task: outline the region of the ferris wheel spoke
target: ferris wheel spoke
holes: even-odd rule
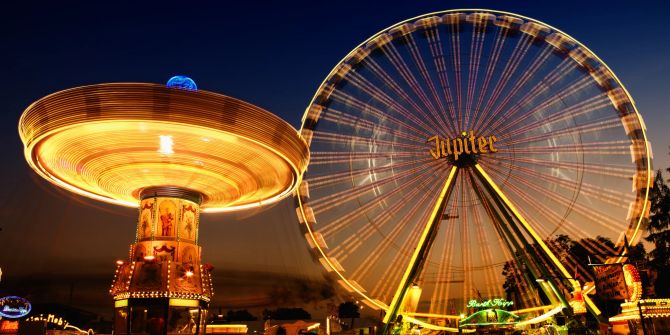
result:
[[[501,154],[496,160],[513,162],[516,165],[520,165],[520,163],[547,169],[558,168],[576,172],[577,173],[590,173],[588,174],[610,177],[614,177],[624,179],[629,178],[634,175],[635,170],[629,167],[625,167],[620,165],[616,165],[599,163],[592,163],[588,164],[571,162],[554,161],[550,159],[529,158],[523,157],[507,157]]]
[[[530,156],[534,157],[539,154],[557,154],[579,156],[597,154],[612,156],[630,156],[630,153],[626,152],[630,146],[630,141],[617,141],[620,143],[606,142],[593,142],[577,144],[566,144],[546,146],[537,146],[517,147],[512,150],[501,149],[499,152],[504,153],[513,153],[514,155],[525,156]]]
[[[368,59],[366,63],[375,75],[382,80],[386,85],[392,89],[394,93],[412,106],[416,113],[422,114],[426,118],[433,117],[435,122],[442,125],[447,130],[447,126],[439,115],[414,76],[408,65],[400,55],[395,47],[392,43],[382,45],[381,49],[387,57],[387,59],[392,65],[396,72],[403,78],[404,82],[408,84],[412,91],[419,99],[424,107],[419,106],[401,87],[393,78],[393,76],[385,71],[381,65],[373,59]],[[414,113],[411,113],[395,102],[395,99],[388,97],[388,100],[395,104],[397,109],[405,112],[404,114],[406,117],[415,118]],[[425,109],[429,110],[430,114],[426,113]]]
[[[356,218],[365,214],[367,210],[374,209],[378,206],[377,202],[371,201],[365,202],[365,204],[333,221],[333,223],[325,227],[320,232],[326,237],[331,234],[335,233],[339,230],[345,227]],[[330,201],[313,207],[315,213],[319,213],[334,209],[356,199],[364,193],[373,189],[376,185],[372,185],[372,187],[367,187],[356,190],[343,191],[342,193],[348,194],[346,197],[344,196],[337,197]],[[410,179],[401,183],[393,190],[380,196],[380,199],[383,201],[402,192],[401,186],[409,187],[421,179],[420,178],[430,177],[430,170],[424,169],[422,173],[417,173]],[[393,211],[395,209],[388,209],[389,211]]]
[[[372,234],[377,232],[394,218],[398,211],[402,211],[405,206],[413,203],[408,215],[414,214],[423,201],[427,201],[432,191],[435,191],[438,184],[433,182],[435,180],[428,178],[422,178],[416,187],[408,188],[412,191],[401,195],[399,199],[392,203],[398,204],[390,207],[397,210],[392,211],[384,211],[379,213],[370,220],[370,224],[365,225],[359,228],[357,232],[334,248],[332,250],[333,255],[342,262],[344,259],[345,254],[350,254],[363,245],[366,240],[372,236]],[[396,224],[388,235],[384,234],[384,239],[393,242],[407,222],[406,222]],[[367,262],[374,258],[378,253],[376,248],[363,262]],[[426,192],[420,193],[427,185],[433,185]],[[391,242],[389,243],[384,243],[383,246],[388,247],[395,243]],[[420,200],[414,202],[410,199]]]
[[[351,94],[337,90],[333,90],[332,95],[333,100],[346,106],[348,105],[359,110],[364,110],[368,113],[374,116],[379,120],[387,121],[401,129],[414,132],[423,136],[431,136],[432,129],[424,122],[412,115],[405,113],[405,114],[398,112],[404,119],[400,119],[371,105],[371,104],[362,101]],[[380,101],[391,111],[397,111],[397,103]],[[424,129],[422,130],[407,123],[407,120],[410,120],[420,127]]]
[[[474,125],[471,129],[478,129],[477,127],[480,119],[479,114],[490,83],[494,76],[493,73],[500,59],[501,53],[505,44],[507,35],[509,31],[508,27],[501,26],[497,33],[495,43],[490,53],[486,71],[479,95],[478,96],[476,105],[472,119],[475,121]]]
[[[589,183],[583,181],[579,184],[574,180],[559,177],[549,173],[542,173],[524,166],[516,166],[507,161],[497,161],[496,163],[502,169],[513,170],[517,173],[525,175],[529,177],[524,179],[534,179],[541,183],[548,181],[567,190],[575,190],[578,186],[581,194],[594,200],[616,206],[620,206],[623,199],[627,204],[634,200],[635,196],[631,194],[621,194],[621,192],[610,188],[605,188]],[[488,160],[482,160],[481,163],[486,166],[492,163]]]
[[[328,186],[332,186],[350,184],[353,179],[358,180],[363,177],[363,183],[375,182],[379,180],[379,176],[391,176],[412,169],[415,171],[425,165],[437,166],[436,162],[429,159],[423,160],[412,160],[385,162],[382,164],[376,164],[357,169],[352,169],[350,173],[335,173],[330,179],[328,175],[320,175],[312,177],[306,180],[310,183],[310,189],[315,190],[321,189]]]
[[[363,262],[357,267],[352,274],[352,278],[361,280],[367,276],[371,272],[373,268],[379,261],[382,256],[387,255],[389,251],[396,243],[381,243],[374,251],[364,258]],[[410,223],[410,219],[421,208],[422,202],[417,202],[412,205],[408,212],[408,215],[394,225],[392,230],[387,237],[386,240],[391,241],[395,241],[402,235],[400,235],[403,230]],[[393,263],[399,263],[401,258],[406,254],[397,252],[395,257]],[[428,193],[425,193],[418,199],[422,201],[428,201],[430,197],[429,197]],[[429,191],[435,191],[439,184],[434,187]],[[386,221],[392,219],[392,216],[387,216]],[[411,234],[418,235],[417,231]],[[403,203],[410,203],[408,202],[400,202]]]
[[[383,301],[389,301],[392,297],[393,283],[399,282],[404,266],[413,251],[407,248],[406,252],[396,252],[392,260],[386,268],[384,275],[387,280],[379,282],[375,285],[375,290],[372,292],[377,292],[377,295],[383,297]],[[421,225],[414,225],[411,231],[401,243],[402,246],[411,246],[416,244],[421,234]],[[426,222],[430,214],[431,207],[423,207],[423,211],[413,218]],[[440,182],[432,183],[433,186],[430,191],[425,195],[439,195],[439,190]],[[405,226],[411,223],[412,221],[410,216],[405,216],[400,226]],[[417,203],[417,209],[420,208],[421,203]],[[435,200],[430,198],[425,201]],[[388,243],[386,247],[387,249],[390,245]]]
[[[578,135],[576,134],[582,135],[597,132],[603,132],[609,130],[619,128],[621,125],[621,121],[617,116],[606,119],[601,119],[591,123],[555,131],[554,132],[520,138],[506,141],[506,145],[516,145],[549,140],[564,137]]]
[[[598,95],[583,102],[578,103],[567,108],[552,116],[546,118],[547,123],[540,123],[536,121],[526,126],[521,126],[520,123],[529,117],[536,117],[558,104],[565,104],[566,100],[556,99],[545,105],[540,105],[531,110],[523,117],[521,117],[501,126],[496,130],[506,134],[511,137],[517,137],[522,134],[536,132],[545,129],[562,128],[561,126],[567,124],[580,117],[586,116],[594,119],[580,126],[588,130],[588,126],[603,122],[610,120],[621,123],[620,115],[613,111],[613,106],[607,97],[602,95]],[[597,99],[596,103],[589,103],[593,99]],[[560,134],[554,135],[559,136]]]
[[[531,45],[528,35],[524,34],[522,38],[518,41],[513,50],[512,54],[506,63],[501,75],[495,85],[490,97],[488,99],[487,103],[483,109],[482,115],[479,119],[488,119],[489,117],[488,113],[492,108],[495,102],[500,96],[509,82]]]
[[[424,83],[427,85],[432,97],[432,100],[436,102],[437,109],[423,93],[422,99],[426,99],[425,103],[433,115],[434,119],[438,121],[442,129],[452,136],[459,132],[453,128],[453,124],[446,118],[446,109],[439,95],[427,68],[424,62],[415,40],[412,35],[408,35],[409,44],[408,44],[414,61],[419,70]]]
[[[451,48],[452,64],[455,80],[455,88],[457,119],[458,129],[463,130],[463,120],[462,97],[461,65],[460,38],[459,27],[460,23],[457,22],[449,25]]]
[[[575,68],[574,62],[566,57],[559,65],[554,68],[545,76],[541,79],[537,81],[537,85],[526,92],[522,97],[512,100],[518,93],[522,86],[518,87],[514,95],[508,95],[506,99],[501,102],[495,110],[493,115],[500,115],[496,118],[491,117],[481,118],[483,125],[478,129],[486,129],[487,127],[495,129],[504,121],[510,119],[523,109],[523,107],[529,105],[532,101],[548,91],[554,85],[567,76],[570,72],[570,70]],[[514,101],[512,107],[506,108],[511,101]],[[505,108],[504,114],[497,114]],[[532,79],[528,76],[528,80]],[[585,78],[577,80],[585,80]]]
[[[312,207],[316,214],[317,213],[338,206],[351,200],[355,199],[365,193],[377,189],[382,186],[401,181],[400,186],[407,186],[417,180],[417,176],[421,176],[425,174],[430,176],[432,171],[429,167],[433,164],[427,164],[423,165],[419,165],[415,167],[371,182],[353,189],[349,188],[343,190],[321,198],[317,201],[313,202]],[[404,178],[410,178],[407,180]]]
[[[336,233],[350,224],[354,219],[367,214],[367,211],[376,209],[379,205],[378,202],[369,201],[353,211],[348,212],[347,214],[335,220],[330,224],[319,231],[325,237]],[[414,183],[426,180],[434,181],[434,180],[435,176],[425,172],[421,174],[418,174],[413,178],[408,181],[401,184],[392,191],[381,196],[380,201],[390,201],[391,197],[402,194],[402,187],[408,187],[413,186]],[[335,204],[337,205],[332,205],[328,208],[322,210],[328,210],[339,207],[342,204]],[[395,213],[399,208],[391,208],[386,211],[396,214]],[[422,186],[421,182],[418,186]]]
[[[511,137],[515,137],[526,133],[530,133],[539,129],[545,128],[554,129],[558,125],[568,123],[579,117],[596,114],[596,112],[609,113],[607,109],[612,107],[611,101],[606,94],[598,94],[569,106],[552,115],[547,116],[541,120],[537,120],[521,126],[522,122],[532,117],[536,117],[548,109],[544,108],[534,108],[529,112],[497,129]],[[559,102],[565,103],[563,100]]]
[[[392,63],[395,69],[409,86],[425,107],[425,108],[429,110],[433,116],[437,116],[437,111],[425,92],[419,83],[409,65],[400,54],[393,43],[387,43],[382,48],[388,56],[388,60]],[[410,50],[413,55],[415,62],[419,62],[416,55]],[[411,40],[409,43],[410,49],[412,48]],[[439,122],[439,118],[433,121]]]
[[[477,243],[484,264],[494,264],[493,255],[488,239],[485,233],[484,226],[479,210],[475,208],[473,210],[473,222],[476,233]],[[502,296],[500,289],[503,283],[496,280],[497,276],[493,271],[495,270],[491,267],[486,267],[483,272],[484,272],[486,287],[486,293],[488,297]],[[470,199],[476,199],[474,192],[476,182],[471,174],[469,170],[467,175],[469,183],[468,191]]]
[[[416,144],[418,141],[409,142],[407,143],[389,140],[359,136],[345,136],[330,132],[323,132],[313,136],[312,141],[323,143],[341,144],[353,147],[369,148],[374,147],[376,151],[374,152],[370,152],[370,154],[394,154],[399,149],[408,151],[398,151],[401,153],[415,153],[421,150],[425,150],[425,143],[418,142],[422,144]],[[339,152],[335,151],[333,155],[351,155],[351,152],[343,151]],[[423,138],[422,142],[426,140]]]
[[[487,113],[482,115],[482,117],[478,117],[474,129],[484,129],[484,126],[490,121],[496,118],[504,107],[511,101],[512,97],[517,95],[520,91],[535,75],[545,64],[549,58],[553,49],[551,46],[546,46],[539,52],[538,57],[534,58],[530,64],[524,69],[523,73],[502,101],[496,105],[492,105],[487,109]]]
[[[612,228],[617,226],[617,220],[613,218],[609,215],[594,208],[584,206],[574,198],[570,198],[557,192],[553,192],[544,187],[537,186],[540,183],[535,183],[529,182],[526,178],[522,178],[516,174],[511,174],[510,177],[514,182],[506,184],[511,189],[516,190],[517,195],[521,197],[529,197],[526,199],[531,199],[527,194],[530,189],[545,197],[553,201],[554,204],[562,207],[560,208],[569,208],[576,213],[583,215],[586,218],[592,218],[593,225],[599,226],[603,229],[610,230],[615,234],[617,229]],[[553,211],[558,206],[551,206],[544,204],[542,212],[549,210]],[[489,169],[492,173],[506,173],[491,165]],[[523,190],[515,185],[524,185]],[[568,191],[576,192],[575,189],[568,189]],[[582,233],[576,236],[584,235],[584,230]],[[574,229],[580,229],[575,226]],[[538,202],[536,201],[528,201],[531,202]]]
[[[452,166],[429,217],[424,227],[417,245],[411,257],[397,289],[389,306],[388,312],[384,318],[384,323],[388,324],[389,320],[394,320],[400,306],[407,292],[410,283],[421,269],[425,260],[425,256],[428,251],[433,238],[435,230],[441,217],[439,217],[443,211],[449,198],[449,194],[453,188],[454,181],[458,169],[456,166]]]
[[[430,127],[424,120],[414,114],[418,112],[427,118],[429,117],[418,104],[400,87],[394,82],[388,74],[384,73],[380,73],[376,66],[373,65],[377,63],[371,62],[371,69],[386,82],[396,96],[401,98],[413,108],[417,112],[413,113],[386,92],[369,81],[357,73],[352,73],[349,83],[366,93],[371,98],[398,112],[403,117],[411,121],[429,131]]]
[[[466,129],[470,126],[470,119],[472,112],[472,107],[479,71],[479,67],[484,39],[483,32],[486,28],[487,19],[481,20],[475,17],[471,36],[470,51],[468,69],[468,79],[465,110],[465,118],[464,122]]]
[[[442,92],[446,101],[448,112],[449,110],[449,118],[445,114],[444,118],[447,119],[447,123],[450,127],[451,131],[448,135],[452,136],[458,133],[454,128],[453,123],[448,120],[456,120],[456,114],[454,104],[454,100],[451,93],[451,87],[447,71],[445,57],[443,51],[443,47],[440,38],[439,31],[436,27],[432,27],[425,30],[428,37],[430,51],[436,70]]]
[[[414,150],[409,152],[383,152],[377,153],[373,152],[363,153],[360,152],[347,155],[342,154],[338,155],[329,155],[325,152],[315,152],[313,156],[313,165],[325,165],[342,164],[347,165],[355,163],[363,163],[368,162],[371,160],[383,160],[392,159],[399,162],[403,162],[408,160],[415,161],[423,160],[430,161],[430,159],[417,159],[417,154]]]
[[[423,160],[411,161],[409,160],[392,164],[387,164],[380,166],[370,167],[366,167],[358,169],[352,169],[351,171],[341,172],[316,176],[311,176],[307,180],[309,184],[310,190],[318,190],[318,189],[343,183],[344,182],[349,182],[354,179],[373,174],[380,174],[392,171],[402,171],[409,167],[423,164],[430,163],[430,159]]]
[[[491,122],[499,118],[505,117],[502,113],[504,109],[511,101],[512,97],[516,96],[520,93],[521,89],[533,79],[537,72],[542,69],[551,54],[552,48],[547,46],[542,49],[539,54],[524,70],[521,76],[510,90],[500,102],[496,104],[492,102],[487,102],[488,107],[477,120],[474,129],[484,129],[489,126]]]
[[[426,140],[424,136],[415,136],[414,133],[402,130],[397,130],[393,128],[382,125],[382,124],[356,118],[345,112],[339,111],[333,108],[329,108],[328,112],[321,115],[320,120],[324,120],[338,125],[355,128],[360,131],[360,130],[367,131],[377,137],[383,135],[414,142],[418,142]]]

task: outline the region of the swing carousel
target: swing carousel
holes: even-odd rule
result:
[[[140,209],[134,243],[130,247],[128,261],[119,260],[111,289],[115,307],[115,333],[179,333],[204,334],[208,304],[213,294],[210,266],[202,263],[199,236],[200,213],[243,210],[275,202],[291,194],[300,181],[309,157],[307,145],[295,129],[275,115],[243,101],[220,94],[199,90],[193,81],[185,77],[174,77],[165,85],[141,83],[114,83],[78,87],[54,93],[31,104],[20,117],[19,128],[27,163],[43,178],[61,188],[96,200]]]

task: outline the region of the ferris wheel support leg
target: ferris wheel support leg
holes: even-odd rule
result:
[[[495,195],[495,201],[500,205],[506,207],[516,220],[522,224],[527,232],[531,235],[536,243],[541,246],[548,256],[564,277],[569,282],[573,289],[573,292],[581,292],[581,288],[579,282],[575,279],[571,277],[563,265],[534,230],[532,228],[501,190],[478,163],[475,167],[480,179]],[[559,289],[554,279],[547,273],[543,273],[544,285],[541,285],[546,294],[550,291],[560,300],[562,305],[572,311],[571,307]],[[582,295],[587,309],[596,319],[602,322],[608,322],[602,317],[602,313],[589,297],[585,294]],[[522,234],[514,224],[510,227],[515,230],[517,234]],[[508,235],[511,232],[503,226],[501,226]],[[539,268],[539,272],[545,272],[546,269]],[[573,315],[568,315],[569,318],[573,319]],[[533,274],[537,280],[537,273]],[[525,248],[531,248],[527,244]],[[482,201],[487,200],[482,197]],[[513,240],[513,237],[509,236],[508,237]],[[536,260],[537,264],[541,262]]]
[[[574,279],[560,261],[554,254],[537,232],[536,232],[526,219],[522,216],[520,212],[486,172],[479,164],[474,164],[475,169],[483,181],[494,194],[504,205],[514,217],[523,227],[526,232],[531,236],[533,240],[544,252],[551,262],[563,277],[562,279],[566,279],[570,284],[574,292],[581,292],[581,287],[578,281]],[[570,318],[572,315],[572,309],[564,295],[560,291],[557,286],[554,279],[544,274],[547,278],[543,278],[555,295],[560,300],[562,305],[567,311]]]
[[[515,256],[515,261],[519,263],[520,268],[526,267],[530,273],[530,276],[524,272],[524,276],[528,283],[536,282],[540,278],[544,279],[539,285],[540,289],[544,292],[546,297],[550,300],[552,305],[561,305],[564,307],[569,307],[569,303],[557,288],[558,286],[550,275],[542,258],[527,250],[533,250],[533,246],[524,238],[524,234],[517,225],[518,220],[514,215],[502,201],[501,199],[494,194],[492,198],[493,205],[500,209],[500,215],[494,211],[491,213],[499,225],[506,238],[513,242],[515,250],[520,251],[517,259]],[[491,201],[489,201],[484,197],[482,197],[485,201],[491,205]]]
[[[581,291],[581,287],[578,281],[574,279],[540,236],[524,218],[513,204],[500,189],[491,178],[483,169],[480,164],[475,164],[476,170],[484,180],[509,209],[515,217],[522,225],[527,232],[531,235],[535,243],[537,243],[564,277],[569,281],[574,291],[579,292]]]
[[[458,170],[457,166],[452,166],[434,206],[428,221],[425,226],[404,273],[383,320],[384,324],[383,335],[390,334],[401,306],[404,302],[408,290],[410,286],[422,269],[441,220],[441,215],[450,197],[457,174]]]
[[[492,220],[499,235],[510,250],[523,250],[527,245],[522,246],[523,241],[518,240],[514,235],[519,236],[521,235],[517,227],[512,225],[509,227],[502,222],[511,221],[511,218],[506,216],[509,213],[505,212],[498,213],[492,208],[495,206],[499,206],[500,204],[485,197],[482,189],[477,188],[477,192],[476,193],[480,201],[487,204],[487,213]],[[540,277],[539,272],[540,270],[532,266],[527,266],[530,274],[523,270],[521,274],[528,283],[534,282],[536,278]],[[521,252],[512,260],[518,265],[519,269],[523,269],[523,264],[530,264],[531,261],[526,253]],[[555,294],[545,291],[545,293],[550,299]],[[545,286],[541,286],[544,292],[546,288]],[[506,215],[504,219],[501,215]]]

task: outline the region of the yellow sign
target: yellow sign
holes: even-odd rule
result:
[[[427,143],[434,142],[434,149],[429,149],[431,156],[435,159],[451,156],[453,155],[454,161],[458,160],[459,156],[463,154],[476,154],[492,152],[493,154],[499,150],[495,147],[495,142],[498,142],[496,136],[492,135],[487,137],[481,136],[476,137],[472,129],[469,133],[465,132],[462,133],[462,137],[452,139],[448,138],[441,138],[436,135],[428,138]]]

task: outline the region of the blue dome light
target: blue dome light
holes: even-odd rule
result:
[[[190,78],[185,76],[177,75],[178,76],[174,76],[169,79],[166,85],[168,87],[181,89],[193,91],[197,91],[197,86],[195,82]]]

